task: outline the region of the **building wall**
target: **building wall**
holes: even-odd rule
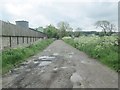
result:
[[[26,28],[29,28],[28,23],[27,21],[16,21],[16,25],[19,26]]]
[[[6,48],[9,47],[10,47],[10,42],[9,37],[2,37],[2,47]]]
[[[21,45],[26,44],[30,44],[35,42],[35,41],[40,39],[41,38],[48,37],[46,35],[41,32],[35,30],[30,28],[26,29],[27,28],[23,28],[19,26],[17,26],[13,24],[2,21],[0,21],[0,23],[2,23],[1,27],[2,25],[2,35],[0,35],[1,38],[2,36],[2,49],[7,48],[14,48]]]

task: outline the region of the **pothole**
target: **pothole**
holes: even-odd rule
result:
[[[60,54],[56,53],[53,53],[53,56],[58,56]]]
[[[14,74],[18,74],[22,72],[24,68],[24,66],[20,66],[19,68],[16,68],[10,71],[10,73]]]
[[[50,61],[43,61],[38,65],[41,66],[45,66],[51,63]]]
[[[69,67],[61,67],[61,69],[67,69]]]
[[[51,63],[53,59],[54,61],[56,57],[54,56],[50,56],[52,55],[48,56],[42,56],[40,57],[36,60],[34,60],[35,65],[36,64],[40,64],[37,66],[41,66],[39,67],[44,66],[45,66]]]
[[[34,64],[39,64],[41,62],[37,61],[34,61]]]
[[[82,84],[82,80],[83,80],[81,76],[75,72],[76,73],[73,73],[71,77],[70,78],[70,79],[73,84],[73,88],[80,87],[84,88],[82,87],[84,87]]]
[[[38,60],[45,61],[51,61],[55,59],[55,57],[51,56],[42,56],[38,58]]]
[[[91,62],[89,61],[81,60],[81,63],[86,64],[91,64]]]

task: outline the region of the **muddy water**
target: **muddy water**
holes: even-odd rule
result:
[[[52,56],[41,56],[37,59],[33,60],[30,62],[25,62],[19,65],[21,66],[18,68],[16,68],[12,70],[12,73],[16,71],[17,71],[17,72],[26,68],[28,68],[28,69],[27,69],[25,70],[29,71],[29,69],[28,67],[29,67],[30,64],[34,64],[40,66],[44,66],[48,65],[54,60],[55,60],[56,57]]]

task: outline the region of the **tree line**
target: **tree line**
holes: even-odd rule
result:
[[[93,25],[97,27],[95,28],[98,28],[102,30],[102,32],[92,31],[87,32],[89,31],[86,32],[81,30],[83,29],[79,27],[75,29],[77,30],[73,31],[73,28],[68,24],[70,23],[62,21],[57,24],[57,27],[54,27],[56,26],[49,24],[51,25],[46,26],[45,28],[41,27],[38,27],[37,30],[41,31],[42,29],[42,32],[46,34],[48,37],[49,38],[55,38],[59,39],[65,37],[65,36],[76,37],[80,37],[78,36],[85,34],[83,35],[93,34],[101,36],[103,36],[108,35],[106,36],[113,34],[114,33],[116,29],[115,25],[109,22],[110,21],[102,20],[103,21],[98,21]]]

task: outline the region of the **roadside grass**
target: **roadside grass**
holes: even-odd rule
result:
[[[109,37],[108,36],[107,38],[109,38],[109,43],[108,40],[106,37],[99,38],[101,37],[96,38],[94,37],[86,37],[88,36],[84,37],[84,41],[83,39],[82,41],[83,38],[71,39],[63,39],[65,42],[80,50],[80,51],[84,51],[86,53],[90,56],[96,59],[97,59],[102,63],[113,69],[118,72],[120,71],[120,61],[118,59],[118,44],[117,46],[116,41],[114,37],[113,38]],[[112,38],[113,40],[111,40]]]
[[[22,48],[10,49],[3,51],[2,52],[2,60],[1,58],[0,62],[2,62],[2,74],[3,74],[7,73],[10,69],[14,68],[14,67],[22,62],[27,58],[36,54],[39,52],[40,52],[44,49],[50,44],[54,41],[51,39],[45,39],[47,40],[42,40],[38,42],[35,44],[31,44],[30,46]]]

